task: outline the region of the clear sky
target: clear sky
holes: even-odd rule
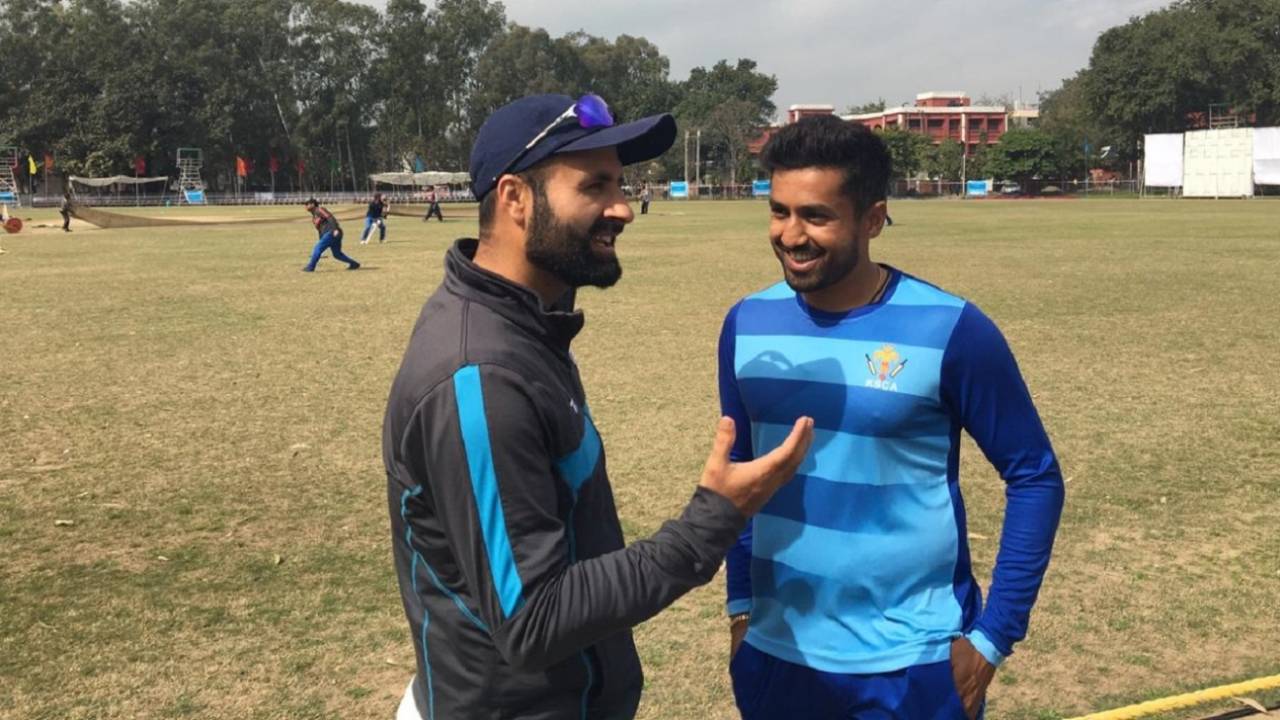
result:
[[[793,103],[829,103],[841,112],[849,105],[883,98],[892,105],[913,100],[916,93],[931,90],[960,90],[976,97],[985,94],[1035,102],[1038,90],[1051,90],[1086,65],[1099,32],[1169,3],[1164,0],[745,0],[504,0],[508,18],[523,25],[544,28],[554,36],[577,30],[611,38],[624,33],[648,38],[670,59],[673,78],[683,79],[691,67],[712,65],[720,59],[751,58],[780,82],[774,100],[781,111]],[[385,0],[362,0],[376,6],[385,6]]]

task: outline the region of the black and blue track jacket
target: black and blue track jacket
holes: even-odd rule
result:
[[[711,580],[746,521],[724,497],[699,487],[682,514],[652,536],[625,547],[600,441],[569,346],[585,322],[581,312],[546,309],[533,292],[472,264],[477,240],[458,240],[447,255],[445,281],[424,305],[389,397],[383,440],[394,556],[403,602],[418,656],[413,695],[424,718],[612,719],[634,717],[642,687],[642,673],[630,630],[691,589]]]

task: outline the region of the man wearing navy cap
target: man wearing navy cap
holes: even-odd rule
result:
[[[394,558],[418,667],[398,711],[399,718],[632,718],[644,683],[630,629],[713,576],[747,520],[795,472],[813,436],[810,418],[795,418],[792,432],[776,450],[746,464],[727,461],[735,433],[732,421],[722,417],[701,479],[683,513],[647,538],[625,547],[598,435],[569,345],[585,320],[572,306],[576,287],[611,287],[622,274],[614,244],[633,216],[622,190],[622,166],[658,157],[675,141],[675,122],[665,114],[617,125],[598,96],[543,95],[520,99],[495,111],[480,128],[470,159],[471,186],[480,204],[480,238],[457,240],[446,256],[444,282],[424,304],[389,397],[383,432]]]

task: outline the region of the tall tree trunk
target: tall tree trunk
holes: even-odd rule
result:
[[[285,118],[279,96],[278,91],[272,86],[272,95],[275,106],[282,129],[285,135],[288,146],[292,147],[291,137],[291,133]],[[268,73],[265,62],[259,56],[258,61],[260,68],[266,77]]]
[[[348,124],[345,129],[347,149],[348,156],[351,166],[351,175],[353,183],[353,192],[359,192],[354,156],[352,152],[350,139],[349,124]]]

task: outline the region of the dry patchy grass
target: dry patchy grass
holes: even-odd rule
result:
[[[0,306],[6,311],[0,366],[0,718],[371,718],[388,716],[411,670],[412,657],[391,565],[378,437],[385,397],[414,317],[440,277],[442,254],[453,236],[474,233],[470,212],[443,225],[394,217],[388,245],[345,248],[367,268],[350,274],[328,259],[314,276],[300,273],[314,236],[306,224],[30,233],[0,238]],[[1280,278],[1280,205],[1275,202],[938,202],[894,202],[895,225],[873,246],[876,256],[978,302],[1006,330],[1071,481],[1056,553],[1026,642],[1000,672],[989,703],[992,718],[1052,718],[1280,671],[1280,414],[1280,321],[1275,289]],[[765,241],[763,203],[657,204],[620,239],[626,277],[613,291],[581,293],[589,326],[574,346],[604,438],[624,526],[631,538],[647,534],[680,509],[696,481],[716,416],[714,345],[723,313],[736,298],[775,281],[779,274]],[[719,579],[636,631],[648,678],[642,718],[732,718]],[[976,565],[984,578],[994,557],[1003,505],[1001,482],[969,444],[962,467]],[[226,211],[233,217],[281,217],[299,208]],[[35,210],[36,222],[54,222],[56,213]]]

